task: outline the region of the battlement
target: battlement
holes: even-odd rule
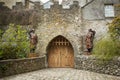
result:
[[[26,9],[25,4],[24,6],[22,2],[16,2],[16,4],[12,6],[12,10],[21,10]],[[44,3],[42,6],[41,2],[37,1],[38,2],[32,2],[33,6],[34,9],[38,9],[42,10],[46,9],[44,7]],[[54,1],[52,6],[51,4],[49,9],[63,9],[64,11],[63,5],[60,5],[58,1]],[[80,8],[79,3],[78,1],[73,1],[73,4],[68,7],[71,7],[67,9],[69,9],[78,8],[76,9]],[[6,4],[4,2],[0,2],[0,8]]]
[[[35,8],[33,9],[43,9],[44,8],[43,5],[42,6],[40,2],[35,2],[33,7]]]
[[[13,6],[13,9],[19,10],[20,9],[26,9],[25,6],[25,4],[24,6],[22,2],[16,2],[16,4],[17,5]],[[50,5],[50,9],[58,8],[59,9],[64,9],[62,5],[60,5],[58,1],[54,1],[53,4],[54,5]],[[43,5],[38,1],[33,3],[34,5],[33,4],[34,9],[46,9],[44,7],[44,3]],[[71,5],[70,6],[71,9],[75,8],[79,8],[80,6],[79,7],[79,2],[77,1],[73,1],[73,4]]]
[[[9,9],[7,6],[6,7],[4,2],[0,2],[0,11],[10,11],[10,7]]]
[[[45,5],[43,5],[39,2],[34,2],[33,8],[29,9],[27,9],[25,5],[21,2],[16,2],[16,4],[12,7],[11,11],[7,12],[4,12],[7,14],[3,17],[9,18],[5,20],[5,23],[12,23],[24,25],[29,25],[27,24],[31,25],[31,24],[33,25],[39,23],[49,22],[53,21],[54,22],[58,21],[59,23],[61,20],[64,25],[65,21],[68,22],[72,23],[74,21],[70,21],[72,20],[68,18],[73,17],[71,18],[76,17],[73,15],[77,14],[79,15],[81,14],[79,10],[81,10],[79,6],[79,3],[76,1],[74,1],[72,5],[71,4],[69,9],[64,9],[62,5],[59,5],[59,3],[57,1],[52,4],[54,5],[51,5],[49,9],[45,9],[44,6]],[[2,7],[4,8],[0,7],[0,10],[3,10],[6,8]],[[1,6],[4,6],[4,3],[0,3]],[[2,18],[2,21],[4,21],[4,18]],[[2,17],[2,15],[4,14],[0,13]],[[5,11],[9,11],[7,10],[5,10]]]
[[[0,8],[2,5],[3,7],[5,3],[4,2],[0,2]]]
[[[26,9],[25,8],[25,7],[22,2],[16,2],[16,5],[11,8],[14,10]]]
[[[79,2],[77,1],[73,1],[73,4],[71,5],[70,6],[71,9],[75,9],[76,7],[76,9],[80,7],[79,4]]]

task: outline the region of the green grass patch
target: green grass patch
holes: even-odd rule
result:
[[[93,54],[98,58],[100,59],[109,60],[116,56],[120,56],[120,43],[119,45],[120,41],[115,41],[110,38],[104,38],[102,39],[97,42],[96,43],[93,50]]]

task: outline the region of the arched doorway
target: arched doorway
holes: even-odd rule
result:
[[[67,39],[62,36],[58,36],[56,37],[49,43],[48,50],[48,56],[47,54],[48,58],[48,67],[53,68],[53,67],[56,68],[54,67],[59,68],[68,68],[66,67],[70,68],[74,67],[74,52],[73,48],[71,44]]]

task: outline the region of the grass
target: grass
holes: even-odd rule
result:
[[[115,57],[116,56],[120,56],[120,49],[119,42],[118,41],[114,41],[110,38],[104,38],[100,40],[95,44],[93,51],[93,54],[98,58],[100,59],[109,60]]]

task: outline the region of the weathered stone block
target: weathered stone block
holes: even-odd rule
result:
[[[119,68],[120,65],[117,63],[120,63],[118,60],[119,59],[111,60],[103,60],[103,61],[98,59],[91,56],[92,57],[88,56],[84,56],[80,57],[76,57],[76,62],[77,60],[76,65],[77,69],[89,70],[90,71],[102,73],[113,75],[120,76],[120,71],[119,73],[120,70],[120,66]]]
[[[18,74],[27,72],[41,69],[45,68],[45,57],[36,57],[38,58],[25,59],[21,59],[7,60],[0,61],[0,77],[5,77],[6,76]]]

